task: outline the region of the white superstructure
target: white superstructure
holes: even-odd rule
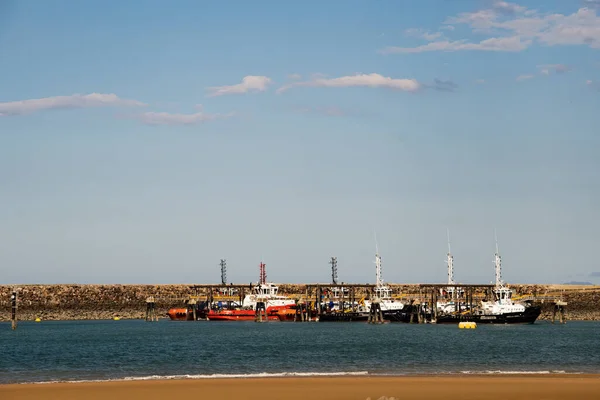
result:
[[[370,311],[372,302],[379,302],[382,311],[398,311],[404,309],[404,304],[399,301],[396,301],[392,296],[392,289],[384,283],[382,276],[382,267],[381,258],[378,252],[378,248],[376,244],[375,264],[376,270],[376,285],[374,289],[374,298],[364,301],[365,306],[367,311]]]
[[[276,306],[294,305],[295,301],[294,299],[284,296],[278,294],[278,286],[272,283],[266,282],[266,265],[262,261],[260,264],[260,275],[258,284],[253,287],[251,293],[245,296],[241,306],[255,309],[258,302],[262,302],[265,303],[265,308]]]
[[[504,285],[501,272],[501,257],[499,251],[497,237],[495,237],[496,243],[496,249],[494,262],[495,268],[495,287],[493,291],[495,296],[495,301],[482,301],[482,310],[484,314],[500,314],[520,312],[525,312],[525,305],[514,303],[512,299],[512,290]]]

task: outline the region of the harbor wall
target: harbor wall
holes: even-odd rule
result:
[[[19,285],[18,308],[18,320],[33,320],[38,317],[44,320],[80,320],[111,319],[116,316],[125,319],[143,319],[146,311],[146,300],[150,295],[156,298],[156,307],[159,317],[165,318],[169,308],[183,305],[184,299],[193,293],[188,285],[95,285],[62,284],[58,285]],[[571,288],[553,285],[510,285],[519,294],[532,294],[540,296],[560,293],[562,300],[567,302],[567,320],[600,320],[600,286],[584,288]],[[10,320],[10,295],[14,286],[0,285],[0,321]],[[287,294],[303,294],[305,289],[305,285],[287,284],[280,284],[280,292]],[[395,293],[412,293],[419,292],[415,285],[404,285],[390,284]],[[546,302],[540,319],[551,319],[553,307]],[[356,295],[360,296],[365,294],[357,291]]]

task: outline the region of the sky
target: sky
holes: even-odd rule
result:
[[[600,0],[496,1],[289,1],[167,2],[155,0],[139,2],[7,0],[0,3],[0,283],[219,283],[219,259],[227,259],[229,283],[257,282],[261,260],[266,263],[268,281],[296,283],[330,282],[329,257],[337,256],[339,281],[358,283],[375,282],[375,245],[381,254],[384,280],[391,283],[444,283],[448,229],[458,283],[488,283],[494,279],[495,230],[508,283],[559,283],[581,280],[600,284],[600,155]]]

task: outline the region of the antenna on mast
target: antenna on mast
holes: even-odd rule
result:
[[[499,253],[499,249],[498,244],[496,229],[494,227],[494,233],[496,248],[494,264],[495,264],[495,278],[496,282],[495,283],[496,287],[499,287],[503,285],[503,283],[501,273],[501,257]]]
[[[226,265],[226,261],[225,259],[221,259],[220,261],[221,273],[221,281],[222,285],[226,285],[227,284]]]
[[[448,284],[453,285],[451,284],[455,284],[454,278],[453,265],[453,256],[451,252],[451,248],[449,230],[447,227],[448,254],[447,252],[447,264],[448,272],[447,270],[448,278]]]
[[[332,282],[335,286],[337,283],[338,278],[337,271],[337,257],[331,257],[331,261],[329,262],[331,265],[331,270],[332,276],[331,274],[332,280]]]

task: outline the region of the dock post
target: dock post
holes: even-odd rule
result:
[[[322,302],[322,296],[323,298],[322,292],[322,288],[319,286],[317,286],[317,292],[316,296],[317,300],[317,314],[320,318],[320,316],[322,312],[322,306],[321,308]]]
[[[383,323],[382,311],[380,305],[379,301],[371,303],[371,306],[368,318],[368,322],[371,323]]]
[[[153,296],[151,296],[146,299],[146,312],[145,321],[158,321],[158,317],[156,313],[155,300]]]
[[[261,301],[256,303],[255,320],[257,322],[263,322],[263,311],[264,313],[265,321],[269,321],[268,320],[265,303]]]
[[[192,316],[194,321],[197,321],[197,303],[196,299],[191,299],[187,304],[192,306]]]
[[[11,296],[11,327],[13,331],[17,328],[17,293],[16,289],[13,289]]]
[[[305,294],[305,303],[306,307],[305,310],[305,316],[302,320],[308,322],[310,316],[309,311],[310,304],[309,297],[309,292],[308,287],[306,287]]]
[[[554,323],[556,314],[558,311],[559,317],[559,323],[561,324],[565,324],[566,322],[565,307],[566,309],[567,302],[562,301],[558,299],[555,303],[553,314],[553,318],[552,323]]]

